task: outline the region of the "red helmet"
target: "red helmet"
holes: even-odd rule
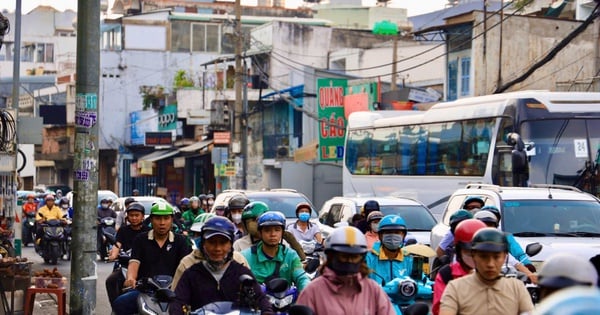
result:
[[[464,249],[469,249],[474,234],[479,230],[487,227],[483,222],[477,219],[466,219],[459,223],[456,228],[454,235],[454,244],[456,245],[460,244]]]

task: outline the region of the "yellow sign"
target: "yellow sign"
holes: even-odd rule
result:
[[[138,160],[138,165],[140,170],[139,173],[141,175],[153,175],[153,162],[149,161],[142,160]]]
[[[317,158],[317,155],[318,141],[315,141],[295,150],[294,155],[294,162],[302,162],[311,160]]]
[[[236,167],[234,166],[227,166],[225,172],[225,176],[235,176],[237,172],[236,171]]]

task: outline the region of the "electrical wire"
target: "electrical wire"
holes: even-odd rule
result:
[[[5,110],[0,110],[0,152],[12,152],[15,150],[16,128],[15,120],[11,113]]]

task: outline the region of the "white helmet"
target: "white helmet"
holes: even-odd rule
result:
[[[539,273],[539,284],[541,287],[545,287],[558,289],[577,285],[584,286],[595,286],[598,279],[598,274],[594,266],[590,261],[578,256],[574,256],[562,253],[558,253],[548,258],[543,264]]]
[[[345,226],[343,227],[339,227],[334,230],[325,241],[325,251],[332,251],[353,254],[365,254],[367,251],[367,242],[364,234],[357,228],[349,226]]]
[[[540,315],[593,315],[600,314],[600,289],[593,287],[573,287],[561,290],[560,290],[541,302],[536,308],[533,314]]]

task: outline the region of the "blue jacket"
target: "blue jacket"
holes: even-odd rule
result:
[[[381,284],[383,280],[386,284],[395,278],[402,277],[409,277],[411,273],[413,264],[413,258],[410,256],[404,256],[402,249],[396,258],[391,259],[387,257],[381,248],[381,242],[375,242],[371,250],[366,254],[366,262],[369,268],[373,270],[369,275],[370,278]]]
[[[518,261],[522,264],[524,265],[531,264],[531,263],[527,255],[511,233],[505,233],[508,241],[509,249],[509,253]]]

